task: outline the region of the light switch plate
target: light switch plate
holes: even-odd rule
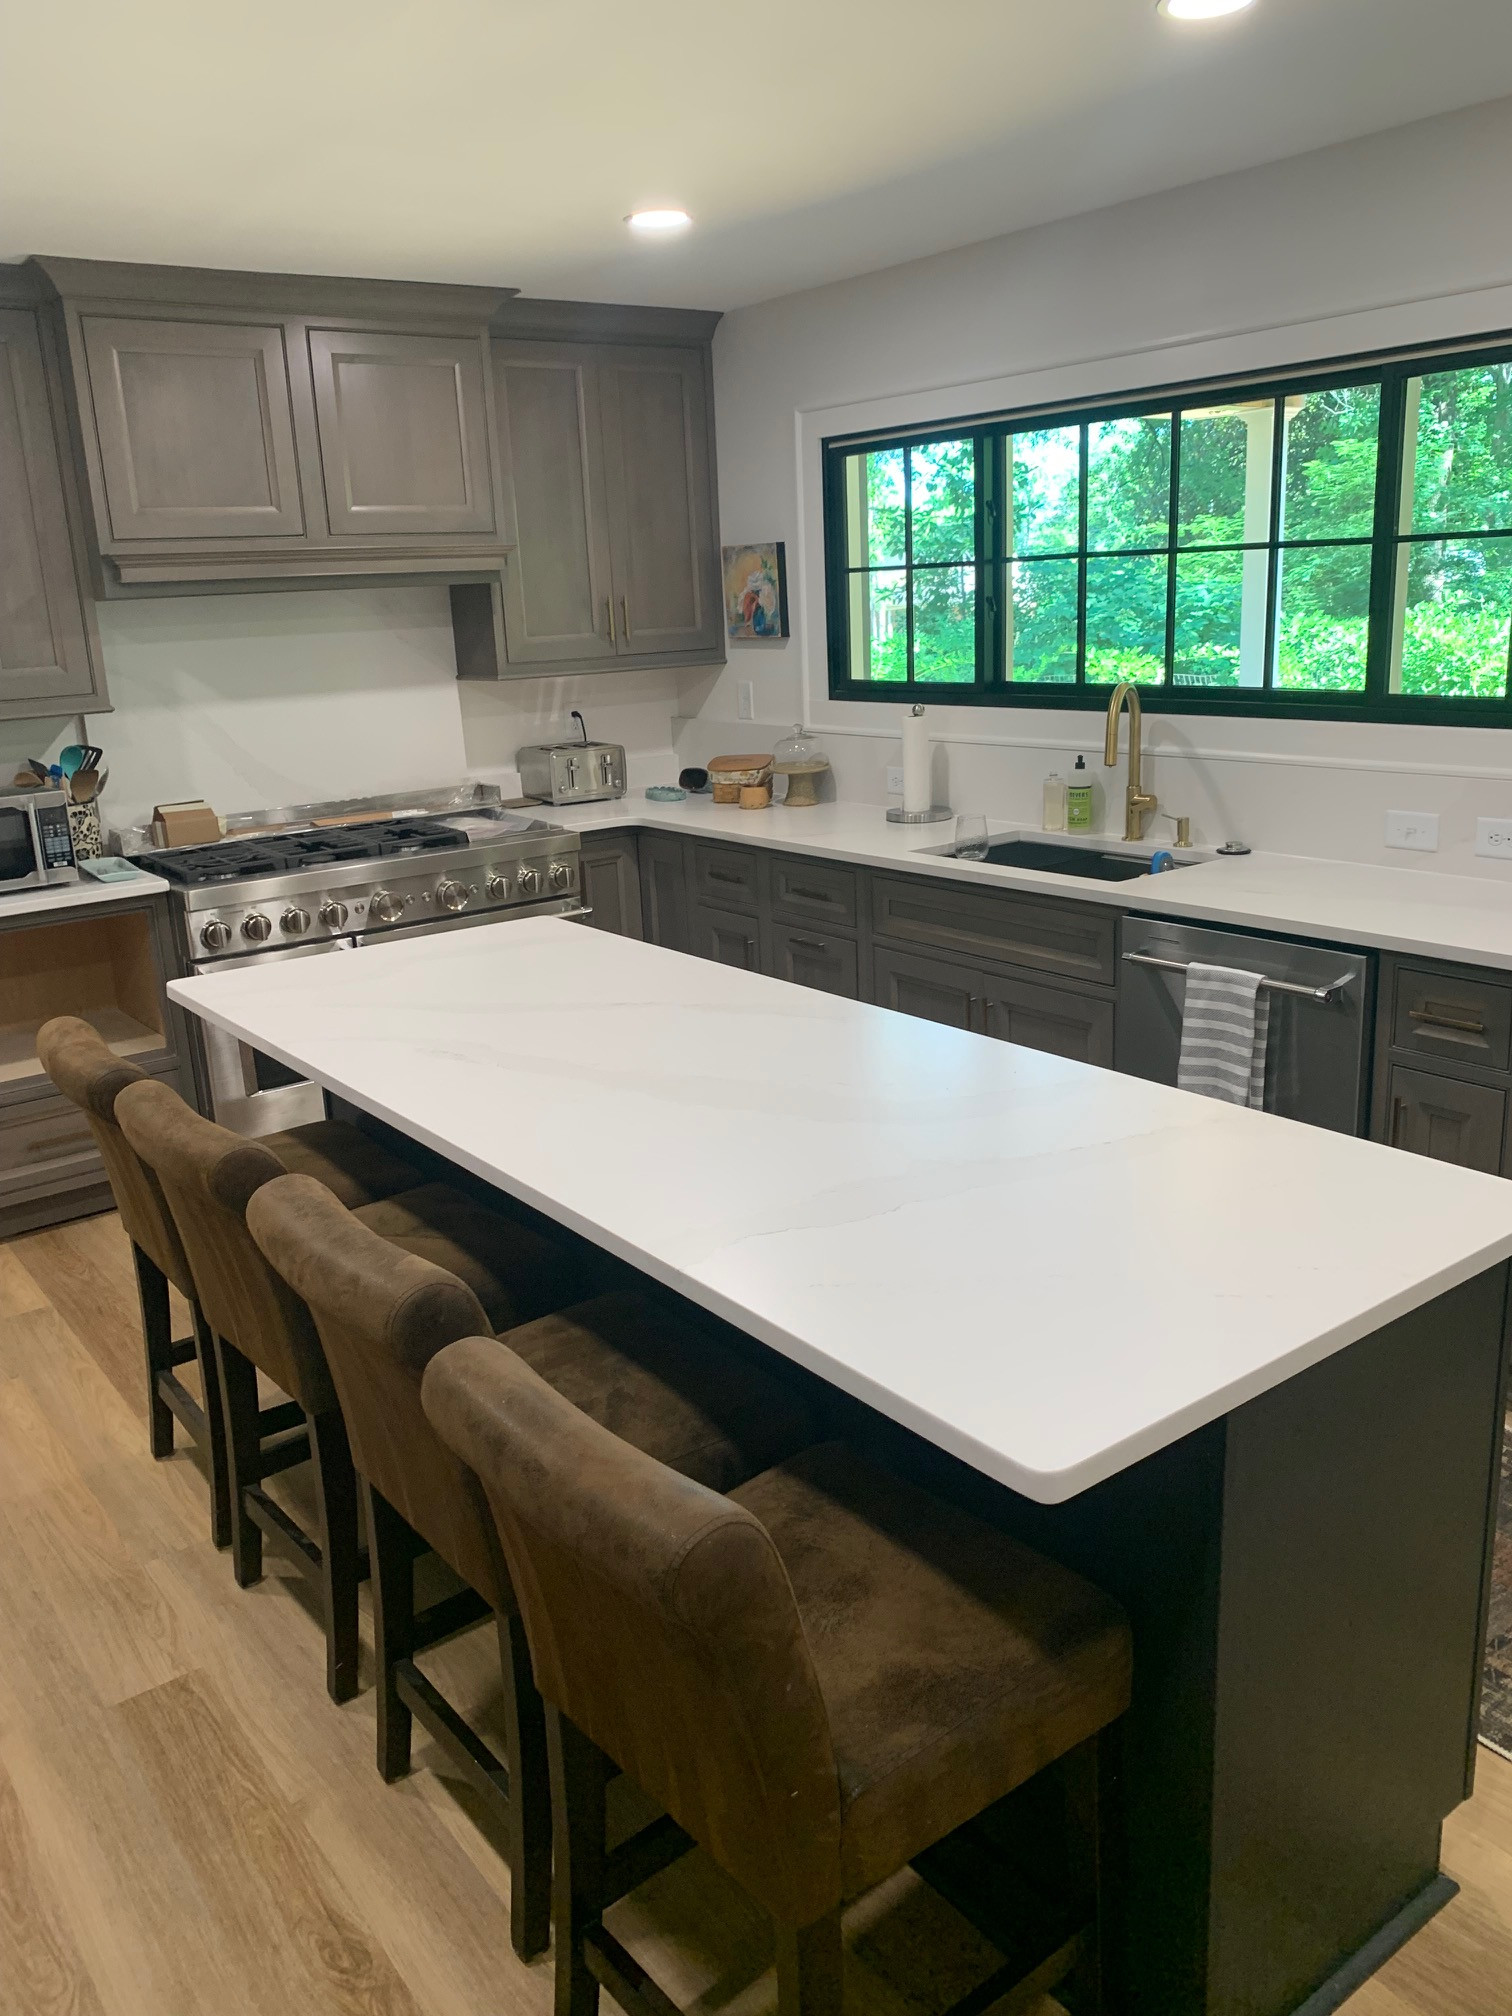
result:
[[[1388,811],[1385,824],[1385,844],[1389,847],[1422,851],[1437,851],[1439,844],[1439,816],[1434,813],[1402,811]]]
[[[1512,860],[1512,818],[1497,818],[1483,817],[1477,819],[1475,849],[1476,855],[1491,858]]]
[[[743,721],[754,721],[754,685],[752,680],[740,680],[738,684],[738,718]]]
[[[901,766],[889,766],[886,771],[886,789],[889,794],[901,796],[904,788],[903,775],[903,770]]]

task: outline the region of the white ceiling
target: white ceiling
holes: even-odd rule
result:
[[[531,293],[726,308],[1512,93],[1512,6],[1505,0],[1268,0],[1224,23],[1172,24],[1147,0],[775,0],[753,9],[665,0],[256,0],[235,8],[203,0],[0,0],[0,255],[57,254],[514,284]],[[678,204],[695,214],[695,229],[673,244],[630,241],[623,214],[649,204]]]

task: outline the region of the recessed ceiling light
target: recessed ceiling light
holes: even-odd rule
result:
[[[1208,20],[1244,11],[1254,4],[1254,0],[1158,0],[1157,11],[1176,20]]]
[[[692,221],[690,215],[684,210],[672,208],[644,209],[630,214],[625,221],[633,231],[649,235],[664,235],[678,232],[688,227]]]

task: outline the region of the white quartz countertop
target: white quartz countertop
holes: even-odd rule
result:
[[[1041,1502],[1061,1502],[1512,1254],[1512,1184],[556,920],[505,923],[171,983],[174,999],[670,1285],[1005,1484]]]
[[[576,808],[541,808],[541,816],[586,835],[597,829],[641,827],[689,834],[989,886],[1010,887],[1147,914],[1219,923],[1512,970],[1512,882],[1257,852],[1246,857],[1203,860],[1170,873],[1115,884],[955,860],[922,851],[950,844],[954,821],[920,828],[888,824],[883,806],[837,802],[791,812],[778,805],[760,813],[715,806],[707,797],[660,805],[640,795]],[[1039,834],[1006,818],[989,820],[990,830],[1056,843],[1066,836]],[[1102,843],[1115,849],[1122,843],[1105,834]]]
[[[0,925],[17,918],[39,918],[83,907],[95,907],[167,893],[170,885],[160,877],[140,870],[130,881],[105,884],[82,876],[78,882],[0,895]]]

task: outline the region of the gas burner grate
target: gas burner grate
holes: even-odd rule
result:
[[[134,857],[139,864],[177,884],[199,887],[318,868],[340,862],[427,853],[468,846],[465,833],[435,821],[413,819],[370,823],[240,841],[227,840],[209,846],[149,853]]]

